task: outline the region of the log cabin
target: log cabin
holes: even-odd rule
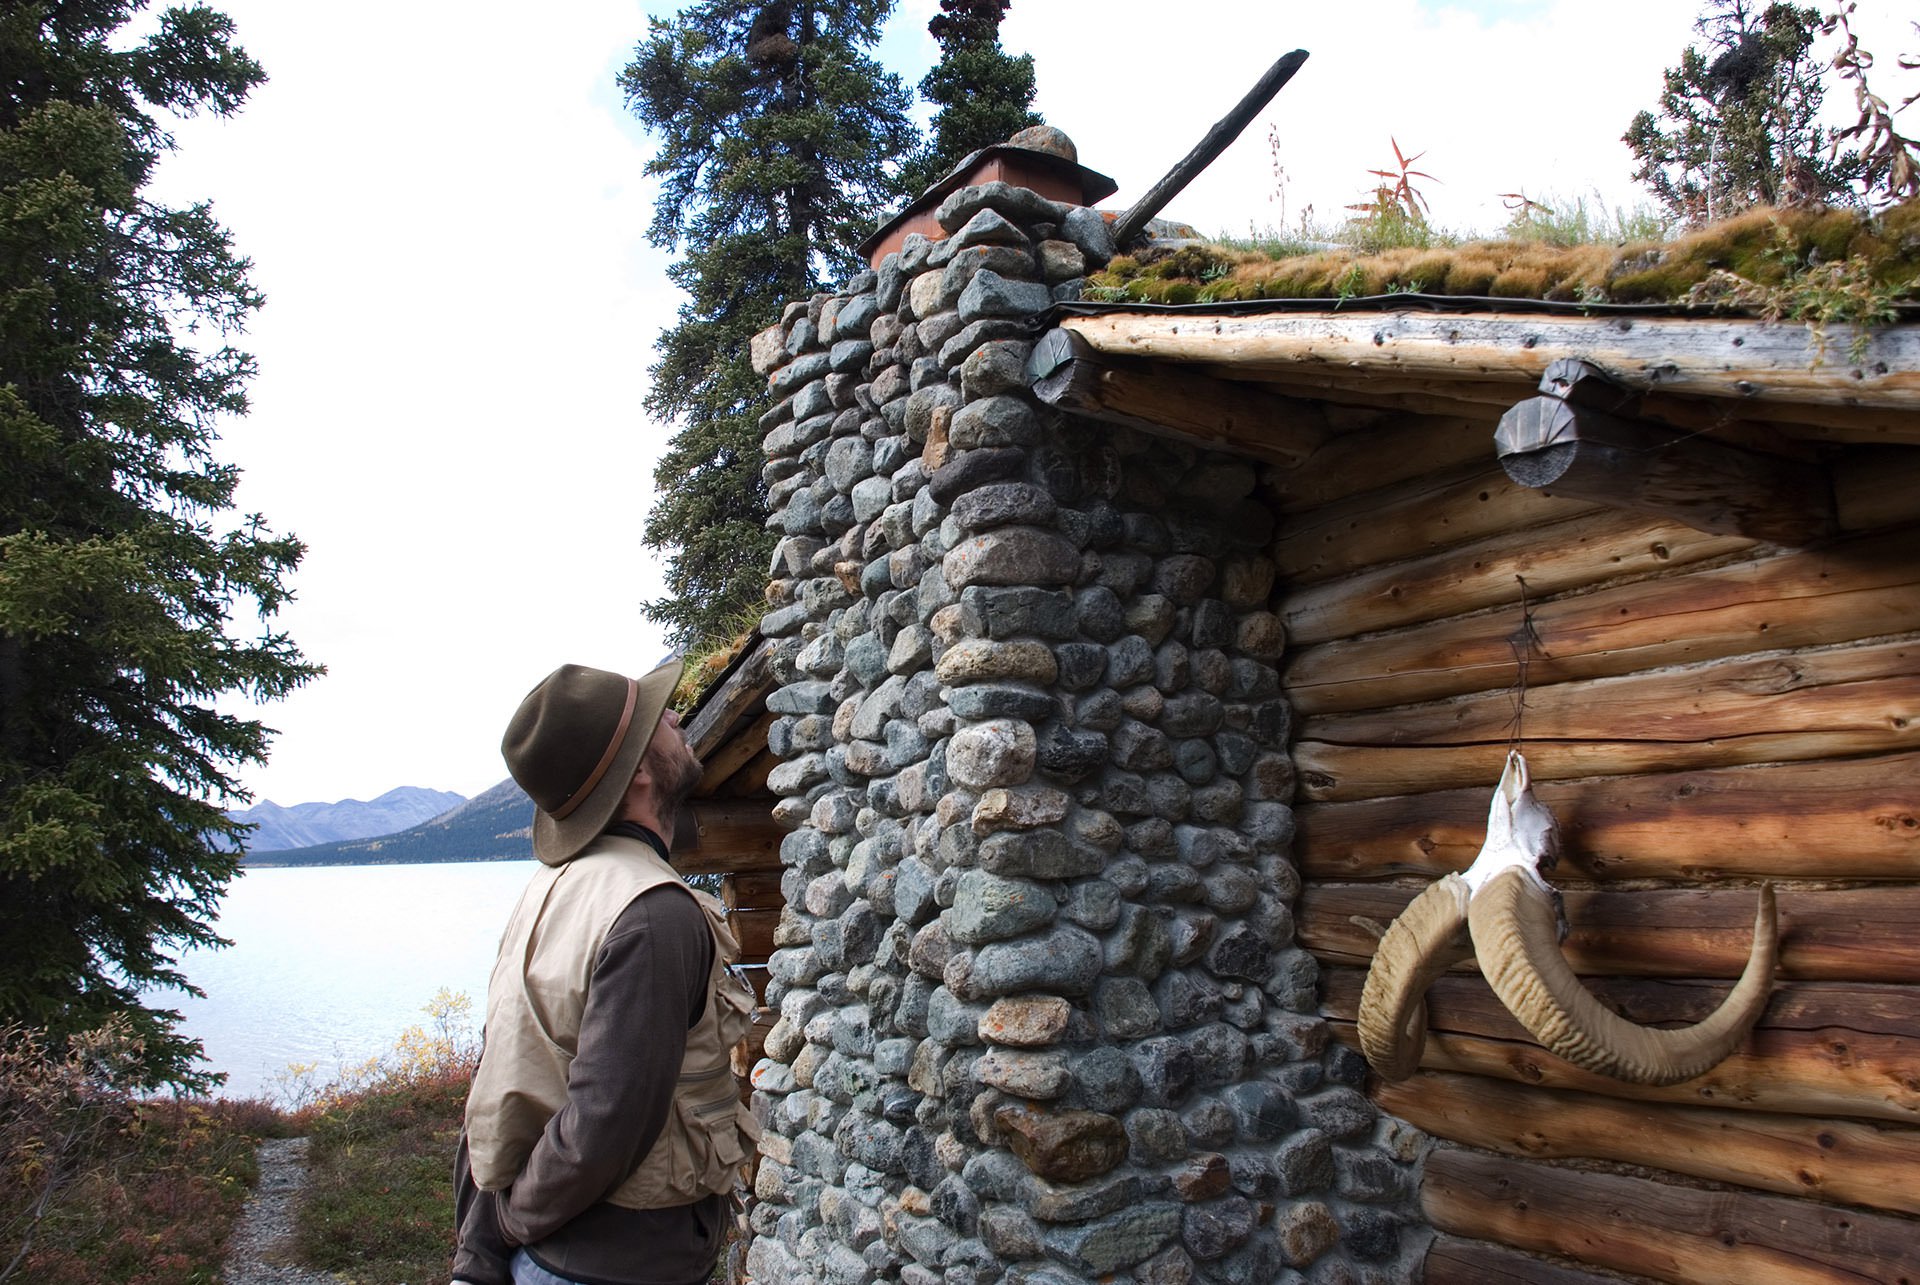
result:
[[[796,305],[754,348],[777,402],[763,426],[778,532],[767,618],[700,700],[689,735],[709,764],[696,807],[715,820],[692,860],[728,876],[728,897],[766,969],[759,1045],[740,1056],[766,1133],[746,1265],[757,1281],[1334,1280],[1776,1282],[1920,1280],[1920,455],[1920,316],[1906,303],[1886,325],[1809,327],[1736,307],[1409,290],[1340,298],[1193,297],[1225,278],[1120,261],[1074,190],[1098,189],[1070,157],[1035,153],[1056,187],[951,183],[839,293]],[[1473,862],[1505,755],[1519,748],[1560,828],[1567,961],[1603,1003],[1638,1024],[1681,1025],[1714,1008],[1747,961],[1757,886],[1777,890],[1779,959],[1771,1000],[1737,1051],[1697,1078],[1653,1088],[1586,1071],[1542,1049],[1464,959],[1430,988],[1418,1071],[1387,1083],[1354,1051],[1362,985],[1382,931],[1433,880]]]

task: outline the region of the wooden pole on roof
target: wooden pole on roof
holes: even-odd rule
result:
[[[1123,248],[1145,228],[1146,224],[1224,151],[1310,56],[1304,49],[1297,49],[1284,56],[1268,70],[1238,105],[1210,129],[1198,145],[1116,221],[1113,231],[1116,247]]]

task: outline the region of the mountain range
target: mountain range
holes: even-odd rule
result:
[[[276,851],[251,849],[246,864],[255,866],[388,864],[531,858],[532,802],[510,778],[472,798],[401,829]]]
[[[466,801],[464,796],[453,792],[405,786],[388,791],[372,801],[349,799],[329,803],[313,802],[284,807],[269,800],[243,811],[229,812],[230,817],[256,826],[243,845],[249,854],[262,854],[393,833],[442,814]]]

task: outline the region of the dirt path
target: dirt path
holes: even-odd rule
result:
[[[262,1141],[258,1149],[259,1181],[248,1201],[232,1239],[222,1278],[224,1285],[343,1285],[339,1278],[328,1272],[312,1271],[291,1265],[291,1243],[297,1199],[306,1182],[306,1157],[309,1140],[303,1137]]]

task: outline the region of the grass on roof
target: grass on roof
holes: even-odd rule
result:
[[[1800,295],[1856,294],[1866,323],[1893,303],[1920,301],[1920,199],[1869,217],[1857,211],[1825,208],[1761,209],[1667,240],[1649,239],[1567,246],[1540,239],[1507,239],[1441,243],[1326,248],[1290,255],[1206,243],[1115,259],[1087,281],[1086,297],[1093,300],[1177,304],[1272,299],[1345,299],[1401,293],[1535,299],[1582,303],[1688,303],[1718,305],[1780,316],[1800,316]]]

